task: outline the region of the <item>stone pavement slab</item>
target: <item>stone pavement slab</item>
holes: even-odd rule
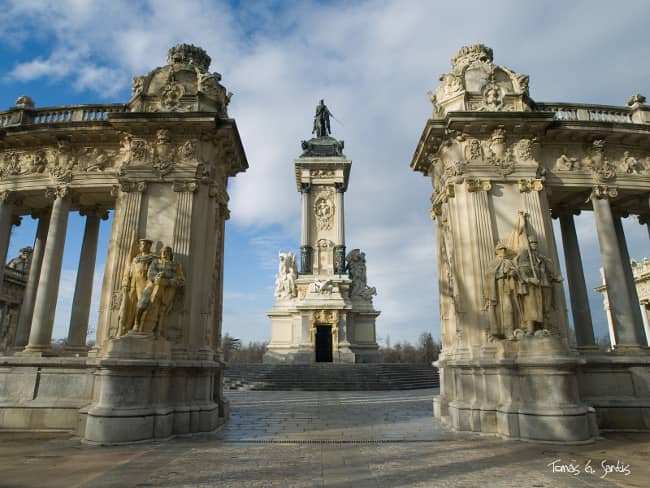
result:
[[[494,436],[451,433],[440,428],[432,419],[431,399],[436,390],[415,390],[395,392],[230,392],[232,416],[228,425],[217,433],[128,446],[96,447],[82,445],[67,433],[0,433],[0,488],[49,487],[53,488],[156,487],[355,487],[536,487],[540,488],[599,487],[646,487],[650,478],[650,433],[627,433],[607,434],[600,442],[579,446],[542,445],[502,440]],[[617,467],[623,472],[612,472],[603,477],[602,461]]]

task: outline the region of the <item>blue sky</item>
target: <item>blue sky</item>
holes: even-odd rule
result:
[[[236,119],[251,168],[230,183],[232,219],[227,224],[223,330],[246,341],[268,339],[270,327],[265,312],[271,308],[278,249],[298,251],[300,202],[293,177],[293,160],[300,154],[300,141],[309,137],[314,106],[322,97],[343,125],[333,123],[333,135],[346,141],[346,153],[353,161],[350,186],[346,195],[347,247],[363,249],[367,253],[369,285],[377,287],[376,307],[384,312],[378,320],[378,336],[415,341],[421,332],[439,334],[433,223],[428,218],[430,182],[408,169],[412,153],[431,108],[425,93],[437,86],[439,75],[449,71],[449,60],[462,45],[480,42],[494,48],[495,62],[530,75],[531,95],[537,101],[565,101],[621,105],[637,91],[649,95],[650,66],[646,25],[650,7],[645,1],[514,2],[506,1],[452,3],[427,1],[291,2],[133,1],[91,2],[78,0],[0,1],[0,109],[12,107],[18,95],[29,94],[39,107],[83,103],[125,102],[129,99],[131,78],[164,64],[167,48],[183,41],[204,47],[213,59],[211,70],[221,72],[224,84],[234,95],[229,114]],[[55,333],[56,337],[65,337],[84,220],[71,214]],[[591,214],[586,213],[577,219],[588,287],[598,285],[599,253]],[[631,256],[649,255],[647,230],[628,218],[625,225]],[[28,216],[12,237],[10,256],[33,241],[34,224]],[[111,220],[102,224],[96,272],[95,296],[101,280]],[[605,321],[598,295],[592,294],[592,307],[598,335],[606,333]],[[96,322],[96,300],[90,327]]]

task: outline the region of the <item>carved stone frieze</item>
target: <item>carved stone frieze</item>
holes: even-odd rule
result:
[[[310,170],[310,176],[313,177],[330,177],[335,176],[335,170],[321,169],[314,169]]]
[[[615,166],[610,162],[605,153],[606,143],[605,139],[596,139],[587,150],[587,155],[583,158],[582,163],[583,167],[591,170],[597,182],[605,182],[613,180],[616,176]]]

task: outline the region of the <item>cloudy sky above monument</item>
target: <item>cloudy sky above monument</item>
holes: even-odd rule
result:
[[[649,95],[650,66],[646,26],[650,5],[644,1],[515,2],[503,1],[461,3],[421,1],[300,2],[106,1],[0,1],[0,85],[0,109],[13,106],[18,95],[29,94],[39,107],[81,103],[127,102],[131,94],[131,78],[164,64],[168,47],[183,42],[203,46],[212,58],[211,70],[223,74],[222,83],[235,94],[228,112],[236,119],[251,168],[230,182],[232,217],[227,226],[224,331],[247,340],[268,340],[270,326],[265,312],[271,308],[278,249],[298,251],[300,199],[293,175],[293,161],[300,153],[300,141],[310,137],[314,107],[322,97],[341,124],[332,121],[333,136],[345,141],[345,154],[354,162],[346,200],[346,236],[348,249],[362,248],[367,254],[369,285],[377,287],[376,308],[383,311],[377,322],[379,338],[415,340],[421,332],[439,333],[434,224],[428,218],[430,182],[409,169],[410,160],[431,108],[425,92],[436,88],[440,74],[450,71],[449,60],[461,46],[480,42],[494,48],[495,63],[529,75],[532,99],[621,105],[637,91]],[[78,216],[71,216],[55,335],[65,337],[83,224]],[[599,284],[599,253],[591,214],[577,218],[588,286]],[[631,255],[637,259],[648,254],[647,231],[631,218],[624,221]],[[35,228],[27,217],[12,239],[11,254],[32,241]],[[598,295],[592,295],[592,307],[598,335],[606,333],[606,321]],[[99,291],[106,247],[99,249],[95,292]],[[108,240],[108,224],[103,225],[101,238]]]

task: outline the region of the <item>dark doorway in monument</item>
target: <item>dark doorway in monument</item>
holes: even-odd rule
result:
[[[333,362],[331,325],[316,325],[316,346],[315,348],[316,362]]]

